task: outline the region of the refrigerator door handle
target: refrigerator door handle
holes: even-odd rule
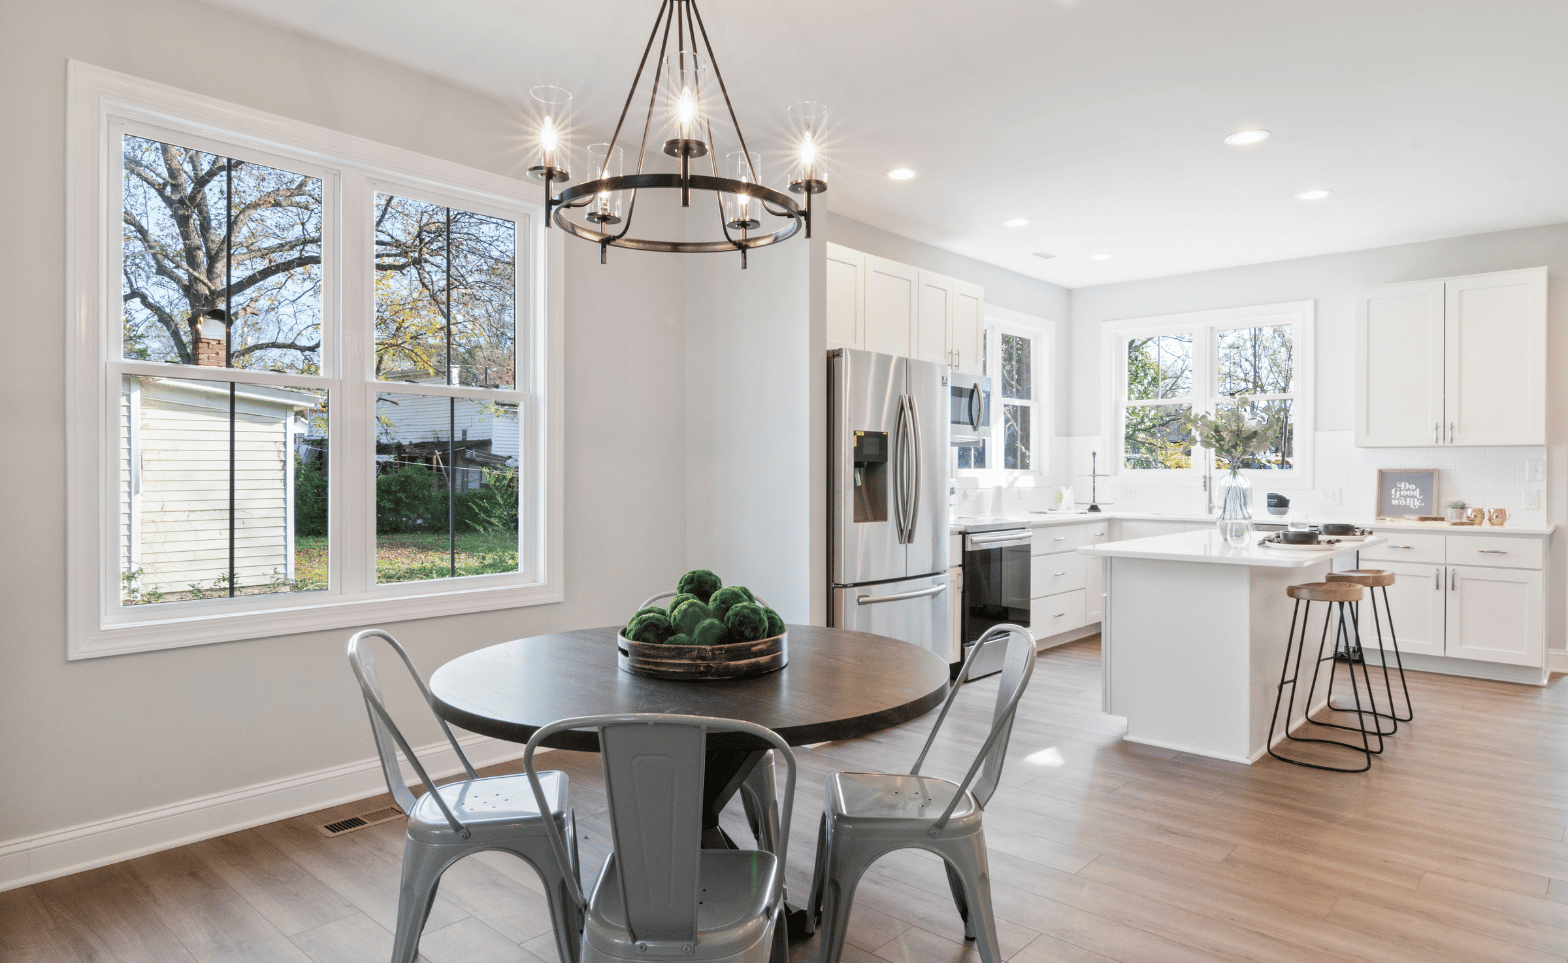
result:
[[[908,514],[908,541],[913,544],[919,519],[920,495],[923,471],[922,467],[923,461],[920,438],[921,428],[917,403],[914,396],[908,396],[908,406],[910,417],[910,433],[913,443],[913,455],[910,462],[913,472]]]
[[[885,596],[872,596],[856,595],[856,605],[865,605],[906,600],[938,595],[945,591],[947,587],[945,582],[927,588],[904,593]]]
[[[907,527],[906,510],[906,460],[905,453],[907,444],[906,425],[905,398],[900,394],[894,425],[892,463],[891,468],[893,475],[893,503],[895,517],[896,541],[900,544],[904,544]]]

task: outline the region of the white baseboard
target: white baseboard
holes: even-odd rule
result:
[[[1549,671],[1568,671],[1568,665],[1558,668],[1558,657],[1568,655],[1560,651],[1549,651],[1547,668],[1494,663],[1446,656],[1431,656],[1416,654],[1402,654],[1401,660],[1405,669],[1432,673],[1539,686],[1546,685]],[[1379,665],[1377,650],[1363,649],[1370,665]]]
[[[1548,671],[1554,673],[1568,673],[1568,650],[1548,650]]]
[[[1052,636],[1036,637],[1036,651],[1039,652],[1088,637],[1097,634],[1101,631],[1101,623],[1097,621],[1088,625]]]
[[[357,800],[387,791],[377,757],[357,762],[205,796],[38,835],[0,842],[0,891],[69,874]],[[476,769],[521,757],[523,745],[467,733],[458,741]],[[462,767],[451,747],[444,742],[414,749],[434,779],[460,772]]]

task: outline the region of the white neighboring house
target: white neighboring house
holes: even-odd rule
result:
[[[195,585],[211,595],[223,591],[229,567],[229,393],[227,385],[148,377],[126,378],[121,391],[121,475],[120,496],[122,573],[140,573],[125,588],[181,596]],[[239,588],[272,585],[294,578],[294,437],[305,433],[306,412],[319,404],[313,393],[241,384],[235,394],[234,508],[235,580]]]
[[[519,420],[515,407],[490,405],[469,399],[450,399],[442,397],[400,394],[394,395],[377,395],[377,461],[427,464],[444,475],[449,459],[457,469],[457,491],[477,490],[484,482],[484,469],[502,467],[515,468],[519,463]],[[386,376],[386,380],[431,384],[446,384],[446,378],[421,372],[398,372]]]

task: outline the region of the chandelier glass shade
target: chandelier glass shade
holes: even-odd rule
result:
[[[787,173],[788,193],[763,185],[761,156],[748,149],[695,0],[663,0],[610,142],[588,147],[586,179],[555,192],[572,179],[569,167],[570,95],[556,87],[540,87],[531,92],[538,130],[538,156],[528,173],[545,184],[547,223],[600,246],[602,264],[610,247],[681,253],[740,252],[743,269],[749,250],[785,241],[803,230],[811,234],[811,196],[827,189],[820,156],[821,124],[827,108],[811,102],[789,108],[798,152]],[[711,193],[719,224],[711,240],[662,240],[631,235],[640,191],[678,190],[683,208]],[[646,111],[635,158],[628,158],[619,143],[645,75],[651,72]],[[714,127],[733,129],[735,149],[721,150]],[[660,156],[676,160],[679,172],[650,170],[651,165],[669,166]]]

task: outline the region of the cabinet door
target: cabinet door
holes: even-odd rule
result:
[[[1087,561],[1085,607],[1085,624],[1102,621],[1104,598],[1103,600],[1104,584],[1103,576],[1104,558],[1090,557]]]
[[[918,271],[911,267],[867,254],[866,261],[864,307],[864,346],[865,350],[905,357],[911,356],[911,335],[915,329],[918,301]]]
[[[919,298],[915,330],[913,335],[914,351],[912,356],[920,360],[946,365],[950,363],[947,351],[953,308],[954,282],[951,278],[925,271],[918,271]]]
[[[1440,565],[1413,563],[1380,562],[1369,566],[1395,572],[1396,582],[1387,588],[1388,614],[1402,654],[1444,656],[1445,606],[1447,598],[1447,569]],[[1361,607],[1360,629],[1364,650],[1376,647],[1377,631],[1369,604],[1364,602]],[[1385,651],[1392,652],[1389,623],[1382,624]],[[1380,613],[1382,608],[1382,589],[1368,589],[1378,594]]]
[[[1448,569],[1447,639],[1446,652],[1447,656],[1527,666],[1542,666],[1544,658],[1544,635],[1542,623],[1542,572],[1451,565]]]
[[[1445,283],[1445,441],[1459,445],[1545,445],[1546,301],[1546,268],[1538,268],[1451,279]]]
[[[1442,443],[1444,376],[1444,285],[1442,280],[1359,289],[1356,295],[1355,395],[1356,399],[1355,445],[1362,447],[1429,446]]]
[[[828,242],[826,249],[826,338],[827,348],[865,348],[864,320],[866,254]]]
[[[984,290],[982,286],[955,280],[952,315],[950,349],[953,353],[952,365],[965,374],[980,374],[982,359],[982,325]]]

